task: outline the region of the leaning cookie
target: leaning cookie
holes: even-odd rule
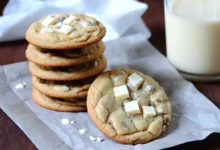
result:
[[[167,128],[170,123],[171,119],[171,105],[167,96],[162,88],[151,78],[138,71],[132,70],[128,70],[120,69],[104,73],[97,78],[92,84],[88,92],[87,101],[87,110],[89,115],[91,119],[99,130],[112,139],[122,143],[131,144],[135,144],[146,143],[159,137]]]
[[[60,99],[47,96],[41,93],[37,90],[33,88],[32,93],[32,97],[35,103],[47,109],[58,111],[65,112],[77,112],[86,111],[86,101],[81,99]]]
[[[32,24],[31,25],[28,29],[26,33],[26,37],[27,41],[33,45],[46,49],[71,49],[85,47],[89,45],[93,44],[101,40],[104,36],[106,32],[106,30],[104,26],[98,21],[92,17],[82,14],[58,14],[54,15],[50,15],[41,19],[41,20]]]
[[[105,47],[103,42],[101,41],[99,42],[83,48],[74,49],[72,50],[50,50],[42,49],[33,45],[29,44],[29,45],[26,51],[26,55],[27,59],[37,64],[44,66],[67,66],[76,65],[88,62],[96,59],[102,55],[104,51]]]
[[[49,96],[60,98],[86,98],[88,90],[92,82],[94,81],[95,77],[90,78],[81,80],[67,81],[58,81],[44,80],[33,76],[32,79],[32,84],[34,88],[35,88],[42,93]]]
[[[65,80],[76,80],[83,79],[94,76],[98,74],[103,71],[106,67],[107,63],[106,58],[103,56],[94,61],[79,65],[67,67],[52,67],[40,66],[31,62],[29,64],[29,69],[32,74],[37,77],[42,79],[49,80],[56,80],[60,81]]]

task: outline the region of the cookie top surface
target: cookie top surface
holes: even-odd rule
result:
[[[93,44],[83,48],[80,48],[72,50],[53,50],[43,49],[30,44],[29,45],[26,51],[26,55],[27,59],[37,64],[44,66],[67,66],[76,65],[88,62],[93,60],[99,57],[103,54],[105,47],[103,42],[101,40],[100,42]]]
[[[145,143],[150,141],[160,136],[161,133],[166,130],[167,126],[170,124],[171,116],[171,105],[167,96],[162,88],[151,78],[147,76],[140,72],[133,70],[129,70],[120,69],[107,72],[99,76],[92,84],[88,92],[87,101],[87,107],[88,113],[91,119],[100,131],[102,131],[104,134],[112,139],[122,143],[133,144]]]
[[[41,66],[36,64],[32,62],[29,63],[29,70],[32,74],[33,75],[39,78],[47,80],[65,81],[68,80],[78,80],[83,79],[97,75],[105,69],[107,64],[106,58],[103,56],[102,56],[97,59],[93,61],[83,64],[65,67],[53,67]]]
[[[88,90],[92,82],[94,81],[95,77],[93,77],[81,80],[71,81],[58,81],[44,80],[33,76],[32,79],[32,83],[34,87],[35,88],[42,93],[49,96],[60,98],[86,98]]]
[[[40,21],[32,23],[31,25],[28,29],[26,33],[26,38],[28,42],[34,45],[42,48],[51,49],[68,49],[79,48],[84,47],[97,42],[101,40],[104,36],[106,32],[106,30],[104,26],[98,21],[92,17],[82,14],[57,14],[55,15],[49,15],[41,19]]]

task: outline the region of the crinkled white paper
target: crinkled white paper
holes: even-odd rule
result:
[[[104,136],[93,124],[86,112],[82,113],[64,113],[47,110],[37,105],[32,101],[31,94],[32,85],[31,84],[31,76],[28,70],[28,62],[24,62],[0,67],[0,106],[27,135],[39,149],[55,149],[94,150],[107,150],[118,149],[123,150],[158,149],[170,147],[176,145],[190,141],[199,140],[203,139],[213,132],[220,132],[220,110],[204,96],[189,82],[183,79],[175,69],[168,63],[167,59],[163,56],[147,42],[145,37],[141,35],[134,35],[107,42],[105,55],[108,61],[108,70],[116,68],[128,68],[140,70],[146,74],[152,76],[165,90],[170,98],[173,108],[173,112],[171,124],[166,132],[158,139],[147,144],[131,145],[124,145],[111,140]],[[64,125],[62,125],[61,120],[67,118],[77,123]],[[21,89],[14,89],[15,85],[26,81],[26,87]],[[89,136],[99,137],[103,138],[104,142],[99,142],[90,140]],[[87,130],[86,134],[80,134],[78,130],[83,128]]]

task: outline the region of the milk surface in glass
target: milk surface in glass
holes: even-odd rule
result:
[[[165,0],[166,5],[165,10],[166,33],[167,51],[167,56],[170,62],[178,69],[182,71],[194,74],[207,75],[220,74],[220,0]]]

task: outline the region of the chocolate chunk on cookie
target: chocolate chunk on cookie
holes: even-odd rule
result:
[[[106,30],[104,26],[99,21],[92,17],[82,14],[59,14],[55,15],[50,15],[43,18],[39,21],[38,22],[34,22],[28,29],[26,33],[26,37],[27,41],[33,45],[46,49],[71,49],[85,47],[92,44],[96,43],[101,40],[104,36],[106,32]]]
[[[56,80],[60,81],[71,80],[78,80],[83,79],[94,76],[98,74],[103,71],[106,67],[107,63],[106,58],[103,56],[99,58],[91,62],[90,62],[83,64],[66,67],[53,67],[41,66],[34,63],[30,62],[29,67],[29,69],[32,74],[33,75],[39,78],[47,80]]]
[[[86,111],[86,101],[82,99],[60,99],[52,97],[47,96],[41,93],[37,90],[34,87],[32,91],[32,96],[35,103],[47,109],[58,111],[67,112],[75,112]]]
[[[119,70],[114,70],[104,73],[97,78],[92,84],[88,92],[87,101],[87,110],[89,115],[91,119],[99,130],[112,139],[122,143],[131,144],[135,144],[146,143],[157,138],[166,130],[170,123],[171,119],[172,109],[171,104],[169,100],[162,87],[150,77],[138,71],[133,70],[117,69]]]
[[[46,66],[67,66],[76,65],[89,62],[90,61],[94,60],[101,56],[103,54],[105,47],[103,42],[102,41],[98,42],[98,43],[87,46],[87,47],[70,50],[51,50],[39,48],[33,45],[29,44],[29,45],[26,51],[26,55],[27,59],[39,65]]]

